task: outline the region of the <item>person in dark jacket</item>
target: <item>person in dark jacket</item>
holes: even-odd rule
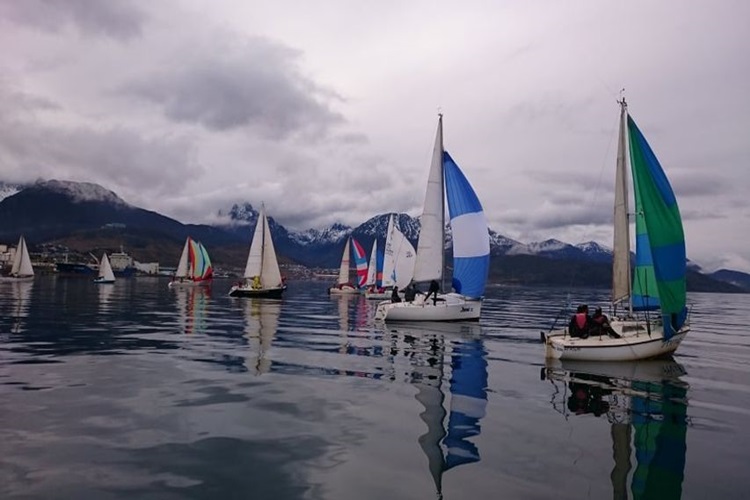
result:
[[[391,298],[391,302],[394,303],[399,303],[402,301],[399,295],[398,290],[398,286],[394,286],[392,291]]]
[[[601,335],[606,334],[613,338],[622,338],[611,326],[608,317],[602,313],[601,307],[597,307],[594,314],[591,318],[592,332],[590,333]]]
[[[433,297],[433,305],[436,305],[437,299],[437,295],[439,291],[440,287],[437,281],[433,279],[430,283],[429,287],[428,292],[424,300],[426,303],[432,294]]]
[[[413,302],[416,296],[416,288],[413,284],[409,284],[404,290],[404,301],[407,302]]]
[[[572,337],[585,338],[589,337],[591,326],[591,320],[588,314],[588,305],[581,305],[577,308],[577,312],[571,317],[568,328],[569,332]]]

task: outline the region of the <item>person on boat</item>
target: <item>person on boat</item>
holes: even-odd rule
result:
[[[255,289],[260,289],[261,287],[261,285],[260,276],[255,276],[253,277],[252,282],[252,288]]]
[[[433,297],[433,305],[436,305],[437,299],[437,295],[439,291],[439,285],[437,281],[433,279],[430,283],[429,287],[428,292],[424,300],[426,302],[427,302],[432,294]]]
[[[404,290],[404,301],[407,302],[413,302],[416,296],[416,289],[414,284],[409,284]]]
[[[572,337],[583,338],[588,338],[592,326],[591,319],[588,314],[588,307],[586,304],[578,306],[576,313],[571,317],[568,328],[569,332]]]
[[[599,335],[606,334],[613,338],[620,338],[620,336],[610,325],[608,317],[602,313],[602,307],[597,307],[594,314],[591,318],[592,334],[597,334]]]
[[[394,286],[392,291],[391,298],[391,302],[394,303],[400,303],[401,299],[398,292],[398,286]]]

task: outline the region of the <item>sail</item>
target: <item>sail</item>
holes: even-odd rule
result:
[[[282,280],[277,258],[270,231],[270,227],[266,216],[264,207],[262,207],[263,221],[263,244],[261,274],[261,284],[263,288],[276,288],[282,286]]]
[[[383,270],[383,286],[398,286],[400,289],[406,287],[411,281],[413,277],[414,267],[416,252],[413,246],[399,229],[393,223],[393,216],[391,216],[391,222],[389,222],[389,231],[386,243],[385,256]]]
[[[207,251],[205,247],[199,242],[200,253],[202,257],[203,265],[203,271],[200,277],[201,280],[205,280],[212,279],[213,275],[213,269],[212,264]]]
[[[349,282],[350,252],[350,243],[351,237],[346,242],[343,253],[342,257],[339,271],[338,284],[346,284]]]
[[[354,257],[357,276],[357,286],[360,288],[364,287],[366,283],[368,275],[367,260],[364,249],[359,242],[352,238],[352,248],[354,253]]]
[[[191,240],[189,236],[186,240],[180,259],[178,265],[175,275],[178,278],[183,278],[187,277],[188,273],[188,265],[190,246]]]
[[[393,214],[390,214],[389,221],[387,228],[383,262],[382,273],[383,273],[382,282],[382,287],[391,287],[395,285],[395,279],[394,281],[396,255],[393,243],[393,235],[395,227]]]
[[[371,252],[370,258],[365,285],[370,286],[375,285],[377,280],[377,240],[374,240]]]
[[[626,137],[627,126],[626,122],[627,114],[624,101],[621,105],[621,115],[618,145],[615,185],[614,220],[612,303],[616,304],[629,299],[631,294],[630,267],[630,241],[628,217],[628,188],[626,156],[627,152]]]
[[[10,274],[17,277],[26,277],[34,275],[33,267],[29,255],[27,246],[24,237],[20,236],[14,257]]]
[[[414,270],[414,280],[418,282],[435,280],[440,281],[443,273],[445,216],[443,188],[443,149],[442,126],[442,116],[441,114],[438,124],[431,165],[429,173],[422,214],[420,221],[421,226],[416,254],[417,254]]]
[[[655,295],[664,317],[664,331],[665,339],[670,338],[684,323],[687,317],[686,300],[686,256],[684,234],[679,208],[671,186],[658,160],[633,120],[628,115],[628,128],[630,140],[630,157],[635,189],[636,207],[638,215],[636,219],[636,273],[634,281],[634,305],[636,292],[643,297],[651,297]],[[641,280],[638,274],[641,261],[645,264],[645,280]],[[647,307],[653,304],[646,300],[643,305]],[[654,282],[650,281],[652,269]]]
[[[377,262],[376,283],[376,287],[380,288],[384,286],[383,283],[383,269],[385,256],[383,251],[380,248],[377,253]]]
[[[190,264],[189,268],[189,272],[190,278],[194,281],[198,281],[202,275],[203,271],[204,264],[203,260],[203,256],[200,249],[200,244],[195,241],[191,241],[189,256]]]
[[[261,211],[258,217],[252,240],[244,274],[244,278],[253,278],[257,276],[261,276],[262,264],[263,241],[265,221],[265,211],[264,206],[261,206]]]
[[[110,262],[106,253],[104,253],[100,262],[99,271],[98,277],[106,281],[114,281],[115,278]]]
[[[446,191],[453,239],[453,281],[452,285],[456,292],[470,298],[478,298],[483,296],[488,275],[490,258],[489,232],[487,222],[480,202],[469,182],[449,154],[444,152],[444,170]]]

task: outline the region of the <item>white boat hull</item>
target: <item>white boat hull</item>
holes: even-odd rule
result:
[[[690,330],[687,324],[668,340],[664,340],[662,326],[660,322],[652,324],[650,335],[643,322],[631,321],[618,322],[614,320],[611,324],[612,328],[620,334],[622,338],[612,338],[607,335],[597,336],[591,336],[585,339],[572,337],[567,333],[567,329],[553,331],[545,335],[546,357],[554,359],[586,361],[632,361],[653,358],[672,354],[677,348]],[[638,331],[629,331],[637,327]]]
[[[360,294],[360,290],[356,288],[346,285],[342,285],[341,287],[337,286],[334,286],[328,289],[329,294],[334,295],[343,295],[356,294]]]
[[[451,293],[443,295],[439,295],[436,304],[432,300],[424,301],[424,295],[419,295],[414,302],[400,302],[396,303],[386,302],[381,302],[377,307],[375,319],[381,321],[461,321],[480,320],[482,299],[469,299],[459,294]]]
[[[185,288],[200,286],[206,286],[210,285],[211,281],[210,279],[198,281],[188,280],[187,279],[182,281],[171,281],[167,284],[169,288],[178,288],[187,287]]]
[[[26,282],[35,280],[33,275],[31,276],[0,276],[0,282],[12,283],[17,282]]]

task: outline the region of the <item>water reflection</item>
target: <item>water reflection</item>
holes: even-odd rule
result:
[[[12,333],[20,333],[24,331],[25,327],[25,323],[29,315],[29,311],[32,291],[34,283],[33,281],[24,281],[20,282],[4,283],[0,289],[0,297],[2,297],[1,306],[2,315],[9,320],[8,331]]]
[[[247,359],[247,369],[258,375],[269,372],[271,368],[271,361],[267,354],[270,349],[277,330],[283,302],[273,299],[251,298],[243,300],[243,310],[245,321],[244,335],[248,342],[250,354]]]
[[[642,498],[676,499],[681,497],[686,452],[687,410],[687,393],[689,386],[680,378],[686,373],[683,367],[671,359],[625,363],[597,363],[548,361],[543,375],[556,387],[551,401],[553,407],[566,417],[592,414],[597,417],[606,416],[611,425],[614,466],[610,475],[615,499]]]
[[[178,287],[174,289],[180,321],[179,324],[181,332],[186,334],[201,333],[206,330],[207,322],[207,311],[210,298],[210,288],[196,286],[194,287]]]
[[[487,402],[487,361],[479,324],[460,323],[444,324],[437,323],[398,328],[397,332],[404,335],[404,342],[410,346],[412,369],[410,380],[417,388],[416,398],[425,409],[420,415],[428,430],[417,441],[428,459],[429,470],[434,482],[438,499],[442,497],[443,474],[455,467],[480,461],[479,448],[470,439],[479,435],[481,430],[480,421],[485,415]]]
[[[99,309],[102,313],[110,311],[111,307],[111,301],[114,290],[114,284],[109,284],[102,286],[98,286],[99,300]]]

